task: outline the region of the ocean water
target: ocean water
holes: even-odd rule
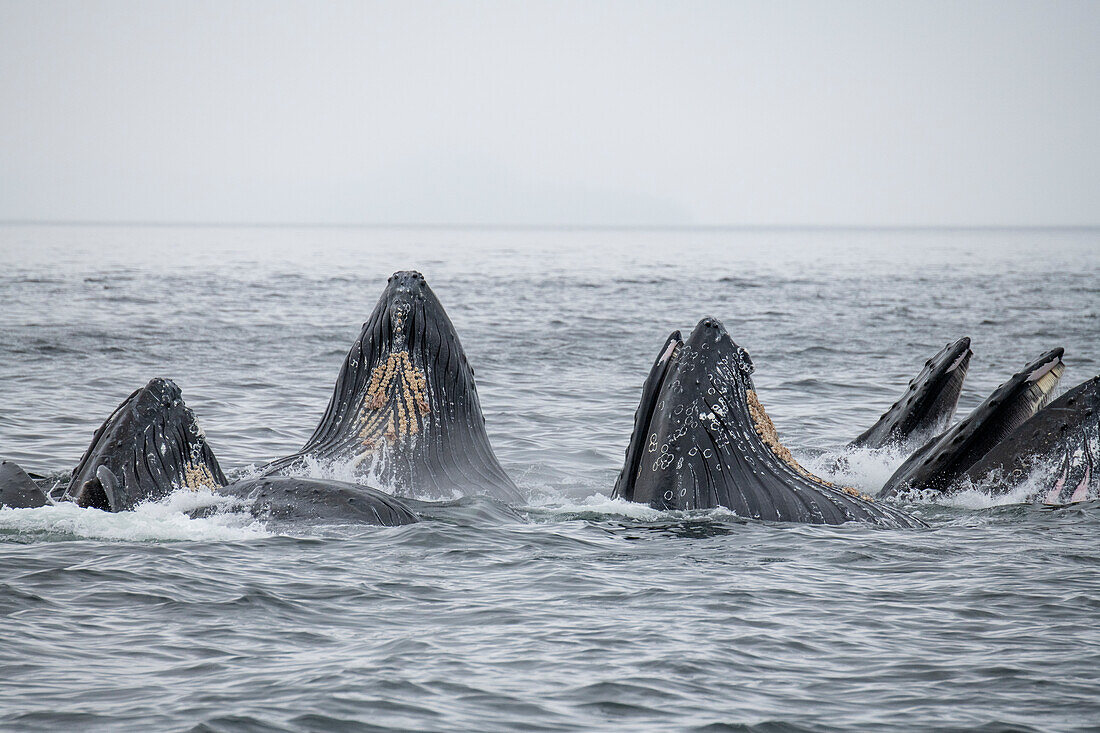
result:
[[[1097,730],[1100,725],[1100,505],[1044,510],[975,492],[945,503],[908,505],[932,526],[920,531],[774,525],[742,521],[721,511],[674,515],[610,500],[644,377],[666,333],[716,315],[755,361],[757,387],[784,440],[804,463],[824,472],[841,446],[877,419],[931,354],[952,339],[969,334],[975,354],[960,405],[961,416],[1030,359],[1057,344],[1066,347],[1064,389],[1100,372],[1100,230],[761,230],[674,231],[2,226],[0,238],[0,455],[42,475],[60,475],[73,467],[99,424],[126,395],[156,375],[177,381],[226,470],[239,471],[299,448],[321,416],[343,357],[394,269],[421,269],[447,309],[475,369],[488,430],[500,461],[528,496],[527,506],[510,508],[475,499],[433,509],[424,522],[406,527],[277,527],[227,514],[189,520],[187,511],[220,500],[213,494],[181,494],[118,516],[66,506],[0,512],[0,727],[15,730],[383,731],[390,730]],[[904,455],[855,455],[839,478],[875,491]]]

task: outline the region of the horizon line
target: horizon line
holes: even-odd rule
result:
[[[654,224],[494,223],[330,222],[235,222],[151,220],[59,220],[0,220],[0,226],[116,227],[181,228],[302,228],[418,230],[583,231],[789,231],[1026,231],[1074,230],[1083,231],[1100,229],[1100,223],[1084,224],[782,224],[776,223],[754,224]]]

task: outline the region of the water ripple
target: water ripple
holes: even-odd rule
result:
[[[976,352],[959,410],[969,410],[1021,363],[1054,345],[1064,345],[1071,384],[1100,372],[1097,232],[425,232],[370,230],[171,230],[0,227],[0,289],[6,306],[0,318],[0,450],[27,468],[63,480],[100,422],[133,387],[158,374],[178,380],[226,468],[235,474],[300,446],[326,402],[340,361],[391,270],[420,267],[447,306],[477,373],[488,429],[504,466],[530,494],[529,506],[512,508],[481,499],[419,506],[424,522],[397,528],[271,526],[231,513],[190,514],[222,499],[183,493],[122,516],[64,506],[0,511],[1,727],[20,730],[334,731],[623,729],[657,731],[1092,730],[1099,719],[1100,505],[1043,510],[980,494],[907,506],[933,526],[923,531],[772,525],[741,520],[724,511],[670,513],[607,498],[625,449],[641,382],[664,335],[713,313],[753,355],[760,395],[797,457],[814,470],[874,491],[905,456],[870,452],[848,455],[845,470],[836,470],[839,448],[878,417],[929,355],[949,340],[969,334]],[[157,237],[186,249],[187,257],[163,258]]]

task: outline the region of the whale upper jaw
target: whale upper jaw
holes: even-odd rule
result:
[[[488,440],[473,373],[457,334],[442,305],[420,272],[402,271],[391,276],[382,295],[344,361],[327,410],[310,439],[298,453],[276,461],[261,469],[266,474],[288,472],[307,460],[333,467],[337,477],[382,487],[398,495],[428,498],[449,498],[469,494],[486,494],[517,503],[523,498],[500,466]]]
[[[947,345],[926,362],[920,373],[912,379],[902,397],[887,410],[874,425],[850,443],[848,447],[881,448],[890,445],[903,446],[918,441],[922,442],[946,428],[955,412],[972,355],[970,338],[963,337]]]
[[[930,490],[938,493],[952,490],[970,468],[1048,403],[1065,369],[1062,348],[1056,348],[1041,355],[1000,386],[980,405],[965,418],[921,447],[895,471],[880,491],[878,496],[892,496],[906,490]]]

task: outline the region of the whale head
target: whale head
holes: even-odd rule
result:
[[[226,479],[193,413],[184,403],[179,387],[171,380],[156,378],[124,400],[94,434],[92,442],[74,471],[67,492],[79,505],[117,512],[132,508],[143,501],[159,498],[180,489],[216,488],[225,484]]]
[[[501,468],[489,443],[472,370],[450,317],[420,272],[403,271],[392,274],[374,309],[344,361],[327,410],[310,439],[298,453],[269,465],[268,472],[282,471],[307,458],[341,466],[342,476],[380,486],[399,495],[438,498],[485,492],[508,500],[520,500],[517,489]]]
[[[721,322],[711,316],[701,320],[685,340],[674,332],[666,341],[646,381],[623,466],[613,496],[667,510],[687,510],[725,507],[741,518],[835,524],[858,519],[893,526],[919,526],[919,522],[886,505],[877,504],[854,489],[834,485],[812,474],[800,465],[780,440],[771,420],[758,399],[753,382],[754,364],[747,351],[733,340]]]

